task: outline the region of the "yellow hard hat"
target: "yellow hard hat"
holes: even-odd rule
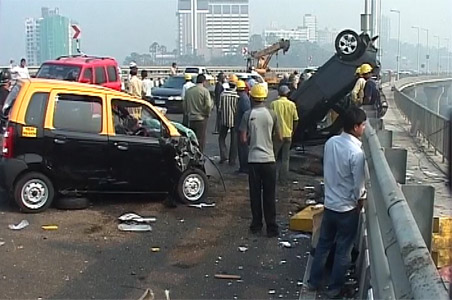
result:
[[[361,75],[365,74],[373,72],[372,71],[372,66],[368,64],[362,64],[360,67],[360,73]]]
[[[267,90],[264,85],[260,84],[256,84],[251,88],[250,92],[250,96],[256,100],[259,101],[264,101],[267,97]]]
[[[242,90],[246,88],[246,85],[244,81],[242,80],[238,80],[236,84],[237,89],[242,89]]]
[[[233,74],[230,74],[229,77],[229,81],[233,83],[235,83],[239,80],[238,79],[237,75]]]
[[[192,80],[192,75],[188,74],[185,74],[184,76],[185,80]]]
[[[361,70],[360,71],[361,67],[358,67],[355,72],[355,74],[360,74]]]

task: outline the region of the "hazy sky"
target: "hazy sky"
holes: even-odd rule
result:
[[[142,53],[147,52],[150,44],[154,41],[164,44],[171,50],[176,47],[177,29],[177,21],[176,16],[177,0],[0,0],[0,65],[5,65],[11,57],[18,61],[25,53],[25,36],[24,22],[27,17],[40,17],[40,7],[45,6],[50,8],[59,7],[60,14],[77,21],[82,29],[82,48],[85,53],[114,56],[121,62],[132,51]],[[364,10],[364,0],[250,0],[251,33],[260,33],[274,22],[281,28],[293,28],[302,24],[303,15],[309,13],[317,16],[319,28],[329,27],[339,29],[349,28],[360,31],[360,15]],[[417,33],[411,26],[419,26],[430,29],[430,45],[437,45],[437,40],[433,35],[441,36],[441,46],[446,44],[445,38],[451,39],[450,44],[452,48],[452,0],[382,0],[383,14],[390,16],[393,35],[396,38],[397,18],[389,9],[397,9],[401,11],[401,40],[417,43]],[[420,39],[425,44],[425,32]]]

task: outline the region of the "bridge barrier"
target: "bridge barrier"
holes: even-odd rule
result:
[[[370,119],[363,138],[363,147],[366,154],[367,163],[366,186],[368,193],[365,209],[361,214],[359,242],[359,255],[356,266],[357,273],[360,285],[358,299],[449,299],[446,287],[435,266],[429,251],[432,228],[433,202],[434,194],[432,187],[419,185],[400,185],[393,174],[403,175],[403,181],[406,173],[406,161],[392,166],[387,162],[391,160],[392,151],[401,149],[392,149],[392,136],[391,132],[384,130],[382,122],[374,119]]]
[[[410,122],[412,127],[411,129],[413,134],[420,134],[428,142],[428,146],[432,145],[435,149],[435,153],[438,152],[443,156],[443,163],[446,159],[450,162],[450,156],[449,149],[450,145],[449,126],[450,120],[442,116],[416,101],[415,99],[404,93],[405,89],[418,86],[421,84],[452,82],[452,78],[443,78],[419,77],[417,78],[408,78],[398,81],[394,87],[394,99],[397,106],[404,116]]]

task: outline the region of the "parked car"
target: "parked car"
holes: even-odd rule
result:
[[[118,63],[114,58],[108,57],[102,57],[82,55],[75,55],[73,56],[61,56],[57,59],[44,62],[41,66],[36,75],[37,78],[53,79],[79,82],[99,85],[120,91],[121,89],[121,79],[118,70]]]
[[[152,101],[154,105],[159,106],[166,107],[169,114],[170,113],[183,113],[182,102],[182,91],[185,80],[184,75],[175,75],[177,76],[168,77],[167,79],[161,87],[154,87],[151,92],[152,94]]]
[[[215,78],[210,73],[207,69],[206,67],[194,66],[190,66],[192,67],[186,67],[184,71],[184,74],[189,74],[195,77],[201,74],[204,74],[207,80],[210,85],[214,85],[215,83]]]
[[[357,67],[364,63],[370,64],[376,69],[381,69],[377,60],[377,50],[374,44],[375,38],[370,38],[367,34],[363,33],[359,35],[355,32],[351,30],[345,30],[337,35],[335,42],[336,52],[326,63],[319,67],[309,80],[304,81],[290,97],[296,104],[300,118],[293,140],[293,145],[319,144],[324,143],[326,139],[340,132],[342,128],[342,116],[350,104],[346,96],[352,89],[356,81],[355,72]],[[325,128],[322,128],[317,124],[323,120],[330,110],[336,111],[339,115],[332,125]],[[383,110],[380,115],[384,115]]]
[[[248,83],[252,78],[256,83],[259,83],[265,86],[267,89],[268,91],[268,84],[261,75],[256,72],[252,72],[254,73],[235,73],[239,80],[242,80]]]
[[[208,191],[208,179],[213,169],[210,161],[201,153],[197,144],[183,134],[184,130],[179,130],[150,103],[111,89],[96,86],[64,81],[38,79],[20,80],[8,100],[9,106],[6,129],[3,139],[3,146],[0,164],[0,184],[11,196],[23,212],[40,212],[49,207],[54,199],[62,195],[100,193],[158,193],[171,194],[186,202],[197,202],[204,199]]]

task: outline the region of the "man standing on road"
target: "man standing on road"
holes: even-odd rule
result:
[[[252,219],[250,230],[252,234],[259,234],[262,229],[262,211],[263,209],[266,225],[267,237],[276,237],[280,234],[276,222],[276,173],[275,160],[273,148],[273,139],[281,139],[276,113],[266,107],[265,102],[268,92],[265,86],[261,84],[255,84],[250,92],[250,95],[253,102],[253,108],[245,113],[240,125],[241,139],[241,143],[249,143],[249,153],[248,157],[249,169],[249,184]]]
[[[298,124],[298,114],[296,106],[294,102],[290,101],[287,97],[290,92],[289,86],[283,85],[279,89],[279,98],[275,101],[271,103],[271,109],[273,109],[277,115],[282,135],[282,141],[276,141],[274,144],[274,151],[275,157],[278,161],[281,154],[281,167],[280,167],[278,179],[281,184],[287,184],[288,180],[289,172],[290,148],[294,131]]]
[[[29,79],[30,77],[28,69],[26,65],[26,59],[24,58],[22,58],[20,62],[20,65],[13,68],[12,68],[11,72],[14,76],[14,78],[19,79]]]
[[[238,94],[236,93],[235,83],[230,82],[230,88],[223,91],[220,96],[219,108],[220,124],[220,128],[218,142],[219,140],[220,158],[220,164],[226,162],[224,161],[229,160],[229,165],[233,166],[236,162],[237,156],[237,140],[234,134],[235,120],[235,116],[237,109]],[[230,131],[230,143],[229,154],[227,157],[227,153],[226,138]]]
[[[358,228],[359,213],[362,207],[362,197],[364,193],[365,167],[365,158],[360,139],[364,132],[365,127],[366,115],[362,109],[352,106],[346,113],[344,119],[344,132],[340,135],[332,137],[326,142],[324,152],[324,166],[325,192],[324,213],[320,230],[320,234],[314,257],[308,286],[311,291],[320,288],[324,272],[325,263],[334,243],[336,243],[333,269],[331,273],[331,283],[328,287],[327,295],[332,298],[340,296],[344,293],[345,275],[351,261],[351,252]]]
[[[153,83],[148,77],[148,73],[146,70],[142,70],[141,72],[142,82],[142,87],[143,99],[144,99],[149,102],[152,103],[152,95],[151,91],[153,87]]]
[[[128,92],[131,95],[137,97],[142,98],[142,81],[137,77],[138,69],[136,68],[132,68],[130,71],[130,75],[131,75]]]
[[[183,102],[183,107],[184,113],[188,115],[189,126],[195,133],[199,142],[200,148],[203,152],[205,145],[205,141],[207,125],[208,119],[213,106],[209,91],[205,87],[206,81],[206,77],[202,74],[197,76],[196,85],[188,90],[185,95],[185,99]]]
[[[237,173],[244,173],[248,174],[249,170],[248,165],[248,143],[242,143],[240,139],[240,133],[239,126],[245,112],[251,109],[251,105],[250,100],[248,94],[246,90],[247,89],[246,84],[242,79],[237,82],[237,86],[238,100],[237,107],[234,124],[235,124],[235,131],[237,142],[238,151],[239,167]]]
[[[184,101],[185,101],[186,92],[191,88],[195,86],[195,85],[192,81],[192,76],[189,74],[185,74],[184,76],[185,80],[185,84],[183,85],[181,97],[183,102]],[[188,127],[188,116],[184,111],[183,115],[183,119],[182,124],[187,127]]]
[[[214,102],[216,109],[216,119],[215,128],[213,134],[217,134],[219,133],[220,125],[220,119],[218,107],[219,105],[221,93],[225,90],[224,89],[225,76],[223,72],[220,72],[217,76],[217,81],[215,85],[214,94]]]
[[[170,75],[171,77],[177,75],[178,70],[177,68],[177,64],[174,62],[173,62],[171,67],[170,70]]]

